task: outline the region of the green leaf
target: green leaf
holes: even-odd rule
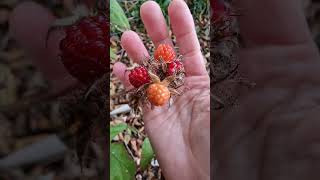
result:
[[[128,125],[127,127],[127,124],[121,123],[122,124],[118,124],[114,126],[111,126],[110,129],[110,143],[112,139],[117,135],[126,129],[127,129]]]
[[[116,60],[117,58],[117,56],[112,48],[110,48],[110,57],[112,60]]]
[[[145,138],[145,139],[142,146],[141,165],[142,170],[145,170],[147,168],[151,161],[154,156],[154,153],[152,147],[150,143],[149,138]]]
[[[119,29],[120,31],[124,31],[130,29],[130,25],[128,20],[123,10],[117,1],[118,0],[110,0],[110,18],[112,26],[114,26],[115,29]]]
[[[123,144],[117,143],[111,143],[110,152],[111,153],[110,158],[110,180],[132,180],[135,178],[136,168],[135,164],[133,160],[128,154]]]
[[[134,133],[136,134],[140,134],[139,133],[138,129],[132,126],[128,126],[128,129]]]

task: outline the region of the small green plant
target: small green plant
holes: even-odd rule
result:
[[[147,138],[145,138],[145,139],[142,146],[142,156],[140,164],[142,170],[148,169],[147,168],[151,161],[154,156],[154,152],[151,145],[150,140]]]
[[[117,0],[110,0],[110,18],[111,26],[110,31],[111,29],[111,34],[115,34],[117,35],[122,32],[130,29],[130,25],[129,21],[122,8],[118,2]],[[116,60],[117,56],[116,55],[116,50],[110,47],[110,56],[111,60]]]
[[[120,143],[116,142],[112,143],[112,139],[120,133],[124,131],[128,126],[125,124],[117,124],[119,125],[112,126],[110,130],[110,179],[113,180],[122,180],[133,179],[135,174],[136,170],[135,162],[133,160],[129,155],[124,145]]]
[[[190,8],[192,14],[196,15],[196,18],[199,18],[204,15],[207,15],[209,10],[210,10],[210,4],[208,0],[190,0],[189,2],[188,0],[188,5]]]
[[[111,27],[111,31],[113,32],[117,30],[122,31],[128,30],[130,29],[130,25],[128,20],[123,10],[120,5],[117,1],[118,0],[110,0],[110,15]]]
[[[137,169],[137,167],[134,161],[130,156],[127,151],[126,147],[123,143],[117,142],[113,142],[113,139],[119,134],[125,131],[139,133],[136,131],[132,130],[133,128],[124,123],[121,123],[110,127],[110,179],[113,180],[127,180],[134,179]],[[152,147],[148,138],[145,138],[142,147],[142,154],[140,166],[140,169],[143,170],[147,169],[150,164],[151,161],[154,156],[154,153]]]

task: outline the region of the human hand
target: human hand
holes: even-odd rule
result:
[[[46,38],[49,28],[56,18],[53,15],[49,10],[36,3],[29,1],[31,2],[23,2],[18,5],[10,15],[10,35],[19,43],[29,56],[31,56],[35,66],[43,73],[45,79],[48,80],[50,87],[50,93],[55,93],[64,92],[71,89],[77,85],[78,81],[71,76],[64,67],[60,59],[59,54],[60,53],[59,46],[60,41],[63,39],[64,35],[63,30],[56,30],[50,33],[46,48]]]
[[[319,91],[320,93],[319,53],[310,35],[301,4],[299,0],[239,0],[235,2],[235,6],[243,11],[239,19],[241,35],[244,41],[244,47],[239,53],[240,68],[245,77],[256,83],[256,87],[242,96],[238,106],[232,108],[215,122],[214,137],[213,172],[215,179],[244,179],[248,180],[265,179],[279,180],[308,179],[318,179],[320,163],[319,158],[319,137],[320,123],[319,118],[320,114]]]
[[[195,30],[194,22],[191,14],[186,4],[183,0],[173,0],[168,9],[173,32],[175,34],[180,52],[183,56],[183,61],[186,73],[185,86],[189,89],[176,98],[172,106],[169,109],[168,106],[158,107],[152,110],[146,107],[143,109],[145,128],[165,176],[168,179],[182,179],[186,180],[203,179],[209,179],[210,155],[210,91],[209,78],[205,66],[198,39]],[[148,33],[156,47],[161,43],[167,43],[172,44],[164,17],[158,4],[153,1],[148,1],[141,6],[141,17]],[[131,31],[127,31],[122,35],[121,42],[123,47],[127,52],[130,58],[138,63],[147,56],[149,55],[143,43],[136,33]],[[127,67],[118,61],[113,68],[113,73],[130,89],[127,73],[125,73]]]

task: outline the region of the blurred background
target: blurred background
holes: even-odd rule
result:
[[[35,65],[34,56],[28,52],[13,38],[9,32],[9,18],[14,9],[22,3],[27,1],[13,0],[1,0],[0,3],[0,180],[64,180],[87,179],[104,179],[103,174],[106,169],[104,163],[106,155],[101,144],[97,140],[107,141],[105,136],[98,135],[101,131],[95,129],[93,122],[97,120],[91,107],[95,106],[96,101],[84,102],[80,101],[82,94],[81,88],[68,92],[55,94],[51,94],[51,88],[48,81]],[[73,0],[39,0],[34,1],[46,8],[58,18],[69,16],[71,11],[75,8]],[[30,23],[35,24],[40,24],[37,19],[32,19]],[[40,35],[35,33],[33,38],[38,39]],[[107,109],[100,109],[107,113]]]

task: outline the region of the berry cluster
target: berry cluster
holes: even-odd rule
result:
[[[139,98],[146,100],[153,106],[162,106],[166,104],[169,100],[172,94],[171,89],[175,89],[183,84],[184,74],[184,68],[181,60],[177,57],[173,47],[167,44],[160,44],[157,48],[154,53],[154,57],[149,59],[146,63],[146,61],[141,65],[130,70],[129,76],[129,80],[131,84],[134,88],[135,95],[139,94]]]
[[[106,73],[107,73],[108,61],[108,24],[106,16],[102,15],[97,15],[95,16],[82,18],[76,23],[70,26],[65,27],[64,30],[66,35],[64,39],[60,42],[61,58],[64,65],[71,75],[72,75],[80,81],[88,84],[92,83]]]
[[[109,24],[107,16],[105,13],[104,8],[106,7],[104,3],[97,3],[86,1],[84,2],[78,2],[72,11],[72,15],[68,17],[55,20],[50,26],[46,35],[46,45],[47,45],[50,34],[54,30],[60,29],[64,31],[65,36],[60,42],[59,46],[60,48],[60,59],[66,69],[74,78],[87,85],[92,85],[99,79],[108,72],[109,62]]]

